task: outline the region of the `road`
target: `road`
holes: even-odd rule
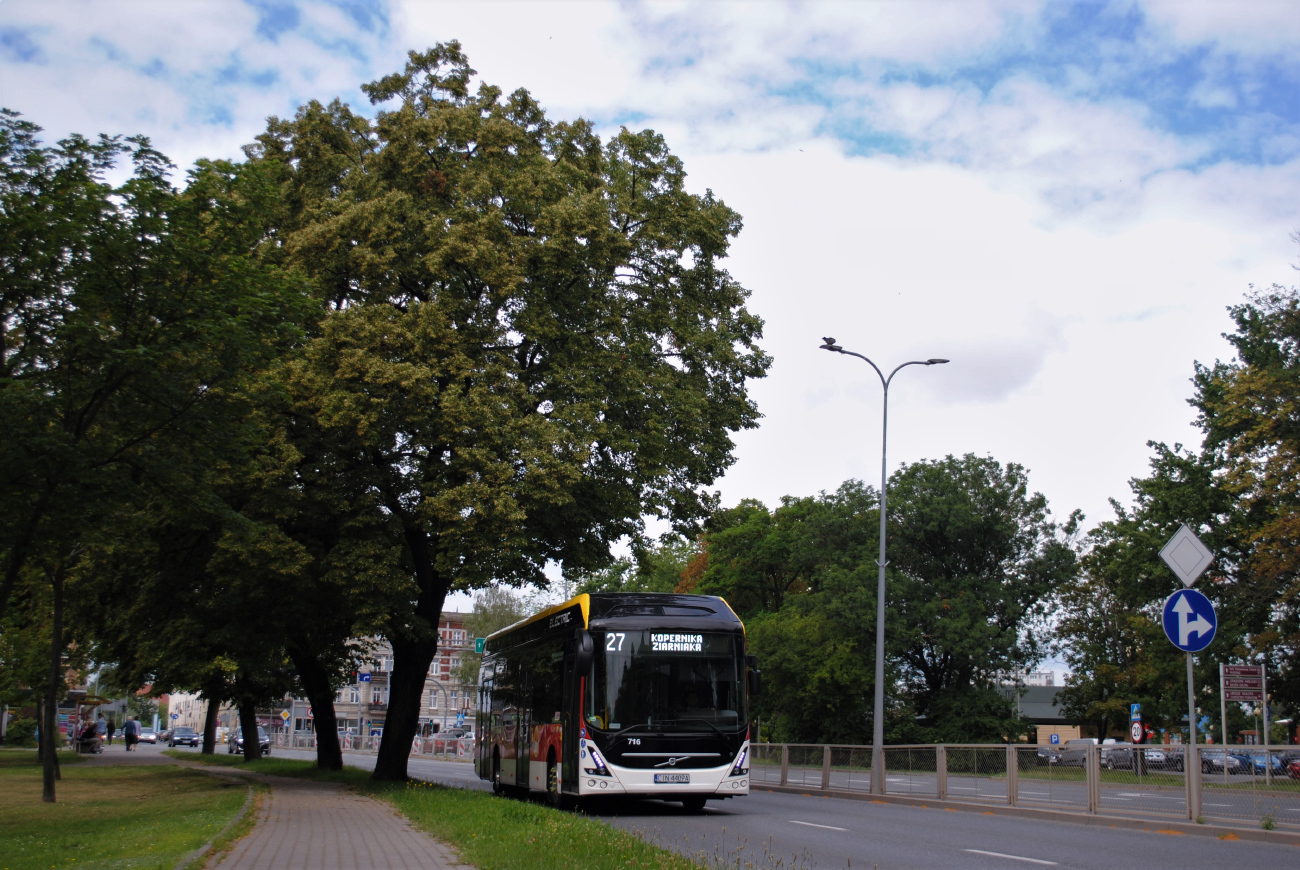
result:
[[[1300,822],[1300,789],[1294,781],[1279,777],[1272,792],[1264,789],[1264,777],[1230,776],[1226,788],[1220,775],[1206,775],[1203,780],[1202,806],[1205,815],[1247,824],[1255,824],[1268,813],[1277,821],[1293,825]],[[1182,773],[1153,769],[1136,784],[1126,771],[1104,772],[1100,794],[1102,814],[1186,819],[1185,787]],[[1016,799],[1020,806],[1083,811],[1086,807],[1086,788],[1078,768],[1058,772],[1045,767],[1033,773],[1021,772]],[[1005,805],[1007,796],[1006,777],[948,774],[948,796],[955,800]],[[934,774],[890,771],[886,781],[889,794],[936,798],[937,788]],[[865,771],[831,770],[829,783],[833,789],[868,792],[870,775]],[[786,782],[791,786],[820,791],[822,776],[821,768],[790,766]],[[780,782],[779,766],[754,765],[751,776],[755,785]],[[1119,775],[1130,781],[1118,783],[1105,781],[1107,777]]]
[[[855,867],[900,870],[908,868],[998,868],[1058,867],[1085,870],[1186,870],[1190,868],[1295,867],[1300,849],[1290,846],[1159,833],[1158,822],[1147,832],[868,802],[758,791],[748,797],[710,804],[701,814],[688,813],[677,803],[634,801],[587,809],[590,814],[685,855],[704,853],[730,866],[808,870]],[[413,777],[456,787],[487,790],[468,763],[412,758],[408,770]],[[345,753],[346,763],[364,769],[373,768],[373,754]],[[276,756],[312,759],[312,752],[276,749]]]

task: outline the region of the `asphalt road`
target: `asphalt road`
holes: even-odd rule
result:
[[[1206,774],[1203,779],[1202,805],[1205,815],[1235,820],[1241,823],[1256,823],[1267,813],[1280,822],[1300,824],[1300,789],[1293,780],[1276,779],[1274,791],[1265,791],[1263,776],[1231,775],[1225,788],[1222,775]],[[1147,815],[1154,817],[1185,818],[1186,802],[1183,774],[1171,771],[1154,770],[1140,783],[1106,783],[1104,776],[1114,775],[1103,771],[1101,812],[1126,816]],[[1086,808],[1086,788],[1074,768],[1056,777],[1046,766],[1032,775],[1022,772],[1018,785],[1018,805],[1074,811]],[[948,774],[948,794],[951,799],[1005,805],[1007,793],[1006,778]],[[891,794],[934,798],[938,791],[933,773],[889,772],[886,785]],[[869,773],[831,770],[831,788],[867,792],[870,786]],[[820,790],[822,778],[821,768],[789,767],[787,784]],[[760,788],[762,782],[779,783],[780,767],[755,765],[750,778]]]
[[[728,866],[814,870],[818,868],[936,868],[1000,868],[1055,867],[1094,870],[1181,870],[1219,868],[1263,870],[1296,866],[1300,855],[1298,847],[1159,833],[1157,822],[1146,832],[858,801],[758,791],[745,798],[710,803],[703,813],[689,814],[679,804],[656,801],[632,801],[587,809],[592,815],[688,856],[703,853]],[[411,758],[409,771],[413,777],[454,786],[488,790],[467,763]],[[346,763],[365,769],[374,767],[372,754],[346,753]],[[276,756],[314,758],[313,752],[276,749]]]

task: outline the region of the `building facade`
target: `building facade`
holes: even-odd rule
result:
[[[475,685],[461,685],[456,676],[463,652],[474,649],[474,639],[467,636],[464,621],[466,614],[443,611],[439,624],[439,649],[427,675],[419,723],[421,735],[428,736],[460,722],[473,723],[472,708]],[[357,670],[352,681],[337,692],[334,704],[338,730],[362,736],[382,735],[389,704],[389,677],[393,668],[393,653],[390,643],[381,639],[367,641],[371,661]],[[269,731],[282,732],[292,729],[295,733],[311,733],[314,729],[314,717],[309,701],[303,698],[293,698],[258,711],[258,723]],[[202,731],[207,702],[195,693],[178,693],[171,694],[170,712],[177,715],[166,727],[186,726]],[[231,729],[238,727],[238,709],[225,703],[218,712],[218,727]]]

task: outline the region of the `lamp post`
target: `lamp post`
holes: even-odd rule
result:
[[[885,794],[885,776],[883,752],[885,626],[886,537],[886,507],[887,473],[886,451],[888,412],[888,390],[893,378],[902,368],[912,365],[932,365],[948,363],[947,359],[932,358],[924,361],[910,361],[900,364],[886,377],[878,366],[865,355],[846,350],[837,344],[834,338],[826,337],[821,349],[856,357],[868,363],[880,378],[883,390],[882,440],[878,574],[875,680],[873,723],[873,746],[871,776],[871,794]]]

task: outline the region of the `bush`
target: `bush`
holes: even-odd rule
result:
[[[35,745],[36,741],[37,722],[33,718],[15,717],[10,721],[5,738],[6,745],[15,746],[30,746]]]

